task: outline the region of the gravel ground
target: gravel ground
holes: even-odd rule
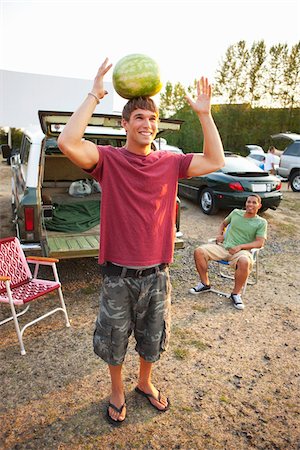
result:
[[[299,226],[300,195],[284,189],[284,199],[278,211],[267,211],[264,215],[269,223],[269,239],[260,256],[259,284],[248,287],[244,299],[246,306],[243,312],[235,310],[227,299],[208,292],[196,297],[188,294],[188,289],[197,282],[193,259],[193,248],[214,235],[221,220],[227,213],[223,211],[212,217],[203,215],[197,206],[184,200],[182,211],[182,229],[185,240],[185,248],[177,251],[170,270],[173,284],[172,335],[169,349],[155,366],[153,376],[155,384],[170,397],[172,405],[167,413],[159,414],[134,392],[138,367],[138,360],[131,340],[124,368],[124,377],[128,408],[128,417],[122,428],[114,429],[104,420],[103,413],[109,397],[108,367],[93,354],[91,343],[95,319],[98,309],[98,293],[101,282],[96,261],[92,259],[61,261],[58,266],[72,328],[66,329],[59,315],[53,316],[28,329],[24,337],[27,354],[21,358],[13,325],[8,324],[0,328],[0,399],[0,449],[185,449],[217,450],[264,449],[281,450],[300,449],[299,406],[300,351],[299,276],[300,267],[299,248]],[[1,237],[13,233],[9,221],[9,181],[1,184]],[[211,280],[214,285],[230,292],[232,281],[219,281],[215,269],[211,266]],[[27,317],[33,317],[46,306],[44,302],[36,302]],[[8,167],[1,163],[1,179],[8,179]],[[2,306],[0,320],[6,314]],[[47,301],[54,303],[54,296]]]

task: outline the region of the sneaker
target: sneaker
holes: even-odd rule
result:
[[[231,293],[230,297],[233,302],[235,308],[239,309],[240,310],[244,309],[245,306],[244,305],[241,297],[240,294],[235,294]]]
[[[205,291],[209,291],[211,287],[210,285],[206,285],[201,282],[199,282],[197,286],[190,289],[189,288],[189,293],[194,294],[200,294],[200,293]]]

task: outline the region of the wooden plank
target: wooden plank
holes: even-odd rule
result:
[[[57,236],[47,237],[47,242],[49,251],[47,256],[59,258],[64,259],[79,258],[84,257],[93,257],[98,256],[99,250],[99,241],[100,243],[99,235],[73,235],[65,234],[62,236]],[[176,237],[175,244],[175,249],[179,249],[184,247],[184,240]]]
[[[48,256],[53,257],[62,258],[62,259],[98,256],[99,250],[99,236],[93,235],[65,235],[63,236],[55,236],[47,238],[47,242],[49,250]]]

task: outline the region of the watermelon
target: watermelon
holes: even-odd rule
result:
[[[156,95],[162,88],[162,83],[160,79],[160,72],[159,67],[153,59],[143,54],[132,54],[124,57],[118,61],[113,71],[113,84],[116,91],[120,96],[126,99],[129,99],[140,96],[149,97]]]

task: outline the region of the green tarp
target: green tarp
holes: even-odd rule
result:
[[[83,232],[99,224],[100,220],[100,204],[99,200],[90,200],[85,202],[64,204],[54,204],[53,216],[51,220],[45,222],[45,226],[47,230],[65,232]]]

